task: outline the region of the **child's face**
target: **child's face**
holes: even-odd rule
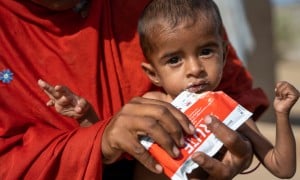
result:
[[[164,90],[173,98],[186,89],[192,92],[199,93],[206,91],[213,91],[218,85],[222,76],[224,61],[224,48],[221,35],[217,33],[215,29],[211,24],[204,21],[199,21],[190,26],[178,26],[174,29],[166,29],[166,27],[162,30],[152,34],[153,39],[151,41],[156,46],[152,54],[150,54],[149,59],[152,63],[152,65],[144,63],[142,66],[150,78],[153,83],[164,88]]]

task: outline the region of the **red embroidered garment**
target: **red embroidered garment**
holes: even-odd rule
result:
[[[84,19],[71,10],[60,12],[54,12],[38,6],[27,0],[14,1],[10,0],[0,0],[0,73],[9,70],[7,82],[0,81],[0,179],[101,179],[102,174],[101,151],[101,136],[104,128],[110,117],[120,109],[122,105],[135,96],[141,95],[152,87],[150,82],[139,67],[143,57],[139,46],[136,32],[137,18],[148,0],[129,1],[123,0],[93,0],[88,18]],[[101,120],[96,124],[87,128],[80,128],[75,120],[60,116],[54,109],[46,107],[45,103],[48,99],[37,84],[37,79],[43,79],[52,84],[64,84],[78,94],[88,99],[95,108]],[[257,107],[266,107],[267,101],[262,91],[252,89],[251,78],[244,70],[235,55],[231,53],[225,74],[226,78],[220,88],[230,95],[251,111],[259,110],[257,114],[265,110]]]

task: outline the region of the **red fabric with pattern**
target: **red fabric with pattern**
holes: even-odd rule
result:
[[[110,117],[115,113],[129,100],[134,96],[138,96],[151,89],[152,85],[139,67],[143,57],[140,49],[136,32],[137,18],[148,0],[93,0],[88,18],[84,19],[71,10],[60,12],[54,12],[34,4],[27,0],[14,1],[10,0],[0,0],[0,71],[8,69],[14,73],[11,83],[0,83],[0,179],[101,179],[102,174],[101,151],[101,137],[105,126],[109,121]],[[59,115],[54,109],[44,106],[48,98],[37,85],[37,79],[43,79],[52,84],[64,84],[81,96],[86,97],[95,108],[101,120],[96,124],[87,128],[80,128],[76,121]],[[227,93],[235,98],[242,104],[254,111],[256,107],[260,107],[265,97],[251,89],[250,75],[238,67],[241,65],[234,53],[229,57],[235,57],[228,61],[225,77],[222,87]]]

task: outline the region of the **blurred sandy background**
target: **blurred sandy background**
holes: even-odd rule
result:
[[[275,82],[281,80],[285,80],[290,82],[300,89],[300,0],[244,0],[248,19],[252,29],[256,44],[254,52],[249,56],[250,58],[247,63],[247,65],[254,78],[254,84],[264,89],[271,101],[273,100],[273,91]],[[292,180],[300,180],[300,104],[299,99],[291,114],[291,119],[297,143],[297,171]],[[275,134],[274,116],[271,106],[268,111],[260,118],[258,125],[264,135],[274,142]],[[252,173],[247,175],[239,175],[234,179],[241,180],[265,179],[270,180],[277,179],[270,174],[262,165],[259,169]],[[255,160],[251,167],[254,167],[257,163]]]

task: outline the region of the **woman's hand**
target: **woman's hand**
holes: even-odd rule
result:
[[[190,122],[185,115],[175,108],[171,104],[156,100],[138,97],[133,99],[121,109],[121,111],[114,116],[109,123],[104,131],[102,139],[102,144],[103,162],[107,164],[115,162],[125,151],[143,164],[146,167],[153,172],[158,173],[162,173],[162,167],[158,164],[144,147],[140,144],[139,137],[141,135],[146,135],[150,137],[163,148],[173,157],[177,157],[180,152],[178,148],[184,146],[184,133],[193,134],[195,130],[194,126]]]
[[[223,142],[225,147],[228,149],[224,155],[222,159],[219,160],[208,156],[204,153],[200,152],[193,154],[192,159],[197,163],[198,163],[201,168],[208,173],[207,179],[231,179],[244,170],[249,166],[252,160],[253,154],[251,143],[237,132],[232,130],[225,125],[214,117],[207,117],[205,120],[207,125],[209,129],[219,140]]]

